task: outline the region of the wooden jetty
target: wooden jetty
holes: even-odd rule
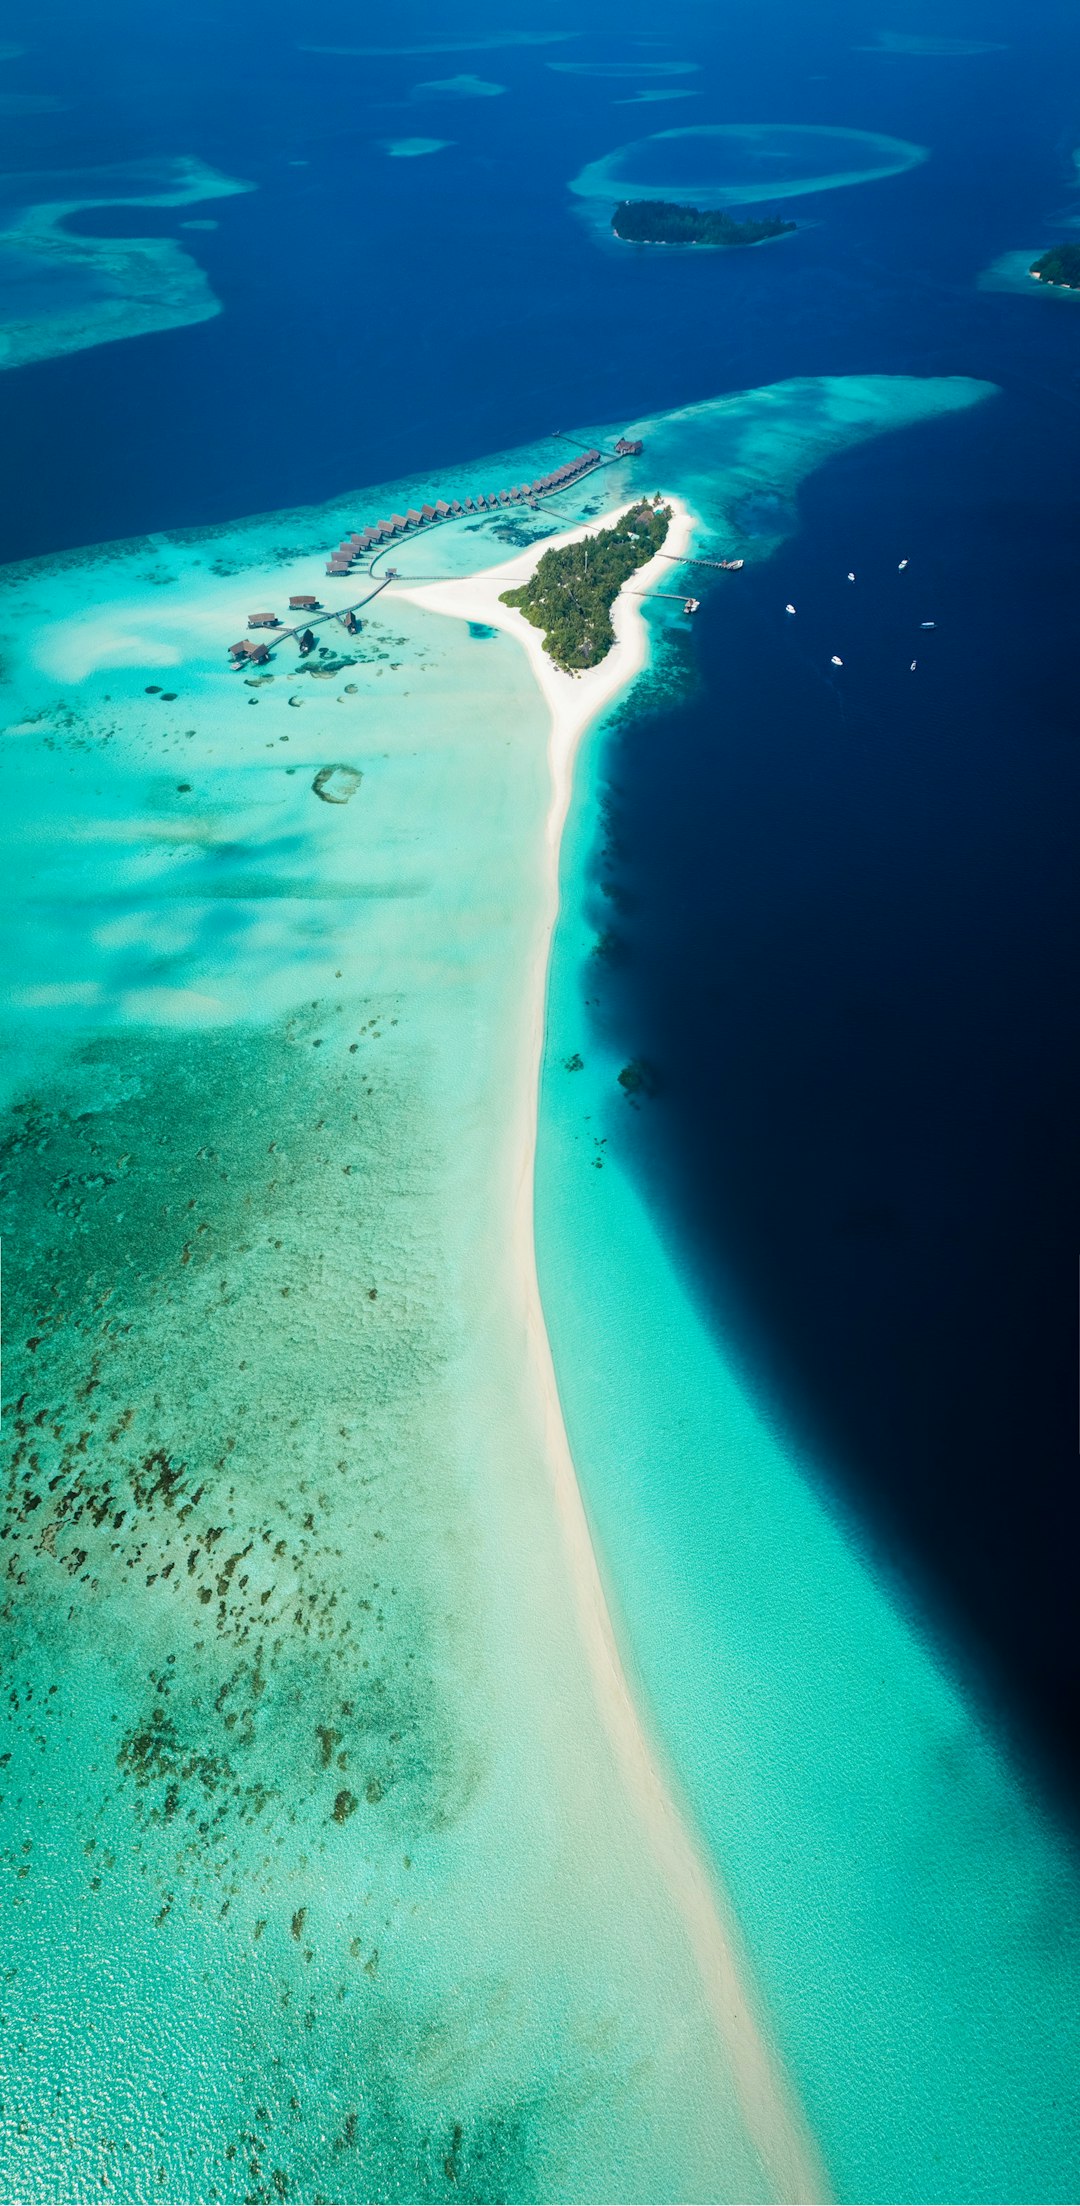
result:
[[[452,500],[441,499],[390,516],[347,535],[326,560],[326,575],[343,581],[358,570],[376,585],[363,596],[343,607],[325,610],[313,593],[293,594],[289,601],[289,611],[302,616],[294,625],[284,626],[276,614],[260,612],[248,615],[248,628],[261,631],[258,643],[245,639],[228,647],[233,666],[264,665],[281,645],[295,638],[305,654],[311,649],[310,631],[329,621],[340,620],[350,633],[356,632],[356,613],[397,575],[392,567],[376,577],[376,562],[394,545],[447,521],[477,517],[521,507],[539,511],[542,502],[572,488],[596,470],[619,459],[638,456],[644,448],[641,439],[618,438],[613,451],[582,445],[556,431],[554,436],[574,447],[576,457],[542,477],[494,492]]]
[[[468,518],[522,505],[537,510],[542,500],[574,486],[586,476],[620,456],[618,445],[614,454],[595,447],[581,448],[577,457],[543,477],[494,492],[449,500],[441,499],[403,514],[394,514],[345,537],[328,558],[326,572],[333,577],[350,574],[358,561],[377,556],[389,545],[447,520]]]
[[[316,613],[306,612],[301,620],[291,627],[278,625],[256,643],[244,639],[229,647],[229,655],[236,667],[254,664],[265,665],[279,646],[294,638],[305,657],[312,646],[305,641],[314,629],[331,622],[340,622],[348,633],[355,633],[357,627],[356,614],[388,585],[395,577],[395,569],[374,579],[374,586],[362,597],[345,606],[322,610]]]

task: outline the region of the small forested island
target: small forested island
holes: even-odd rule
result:
[[[728,247],[755,244],[794,231],[796,223],[773,216],[739,221],[724,210],[706,210],[662,200],[646,200],[619,203],[612,218],[612,229],[618,238],[632,242]]]
[[[1041,255],[1031,266],[1030,274],[1045,283],[1074,290],[1080,290],[1080,243],[1069,242],[1054,246]]]
[[[610,616],[612,606],[624,582],[664,545],[672,509],[656,500],[642,500],[613,525],[584,540],[543,552],[531,581],[501,594],[501,602],[521,611],[532,624],[544,631],[544,648],[557,666],[569,673],[599,664],[616,640]]]

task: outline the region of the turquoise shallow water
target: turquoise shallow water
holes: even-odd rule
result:
[[[226,197],[251,188],[211,169],[198,159],[181,157],[158,161],[119,163],[99,168],[0,177],[0,368],[14,368],[103,343],[180,327],[216,316],[221,307],[200,265],[172,238],[139,236],[139,208],[170,208]],[[70,216],[112,206],[131,206],[133,237],[78,235],[67,226]]]
[[[604,780],[618,732],[595,734],[581,763],[563,854],[563,904],[553,952],[538,1171],[538,1244],[542,1288],[567,1422],[619,1622],[641,1691],[735,1908],[777,2032],[842,2199],[1071,2199],[1077,2184],[1080,1954],[1078,1863],[823,1499],[815,1465],[798,1461],[706,1320],[619,1155],[627,1100],[588,1008],[598,947],[592,857],[603,835]],[[818,392],[766,392],[724,411],[690,456],[691,415],[645,432],[700,513],[723,516],[753,484],[776,493],[779,516],[799,474],[828,451],[813,425],[827,420],[838,441],[887,418],[900,386],[849,381]],[[652,681],[661,692],[687,678],[676,635],[658,633]],[[648,683],[627,709],[648,715]]]
[[[505,1261],[514,1167],[505,1110],[520,1064],[521,977],[541,924],[546,722],[514,645],[384,600],[354,648],[250,687],[222,667],[250,602],[310,585],[313,559],[350,524],[439,492],[469,494],[553,465],[551,446],[311,511],[76,555],[5,576],[4,822],[6,1404],[4,1855],[14,1894],[4,1988],[3,2188],[6,2196],[393,2198],[768,2197],[773,2189],[742,2121],[681,1922],[622,1790],[585,1673],[546,1483],[542,1421]],[[604,753],[598,736],[584,757],[565,853],[542,1105],[537,1224],[544,1300],[571,1439],[621,1634],[656,1739],[731,1901],[765,2016],[844,2198],[1065,2197],[1075,2160],[1075,1867],[736,1381],[617,1165],[617,1068],[597,1055],[582,1008],[592,942],[582,908]],[[784,385],[646,423],[648,483],[679,490],[728,548],[747,498],[772,500],[778,536],[801,478],[862,438],[993,399],[985,385],[872,378]],[[534,525],[504,518],[427,539],[422,572],[458,574],[514,551]],[[344,806],[320,803],[312,779],[328,764],[360,776]],[[633,478],[618,470],[584,487],[587,509],[618,501]],[[657,682],[678,679],[678,644],[658,630]]]
[[[330,513],[276,515],[223,532],[109,547],[4,576],[3,818],[5,1375],[0,1846],[11,1890],[0,2019],[0,2193],[11,2199],[619,2198],[773,2196],[745,2123],[684,1923],[615,1763],[586,1662],[548,1482],[545,1412],[510,1248],[528,973],[544,928],[547,721],[525,660],[507,638],[385,599],[311,664],[243,681],[224,658],[250,604],[311,584],[347,520],[413,501],[419,485],[394,483]],[[510,555],[535,525],[502,517],[431,539],[423,563],[454,573]],[[551,451],[513,455],[511,478],[553,463]]]

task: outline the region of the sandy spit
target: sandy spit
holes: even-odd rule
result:
[[[545,829],[545,899],[525,991],[527,1009],[513,1114],[516,1198],[512,1227],[513,1265],[545,1422],[545,1453],[579,1621],[600,1709],[629,1796],[682,1912],[713,2014],[724,2041],[747,2127],[782,2199],[819,2202],[832,2195],[820,2154],[764,2028],[729,1909],[678,1807],[659,1754],[633,1698],[615,1636],[566,1431],[539,1289],[534,1234],[534,1190],[539,1091],[551,943],[558,910],[560,846],[570,799],[575,758],[584,731],[648,663],[649,640],[639,592],[673,586],[672,558],[688,552],[696,519],[683,500],[664,494],[673,513],[662,553],[636,572],[612,608],[616,642],[601,664],[573,677],[556,668],[544,649],[541,634],[518,611],[499,603],[501,591],[528,578],[544,550],[574,542],[611,525],[616,515],[544,540],[503,563],[464,578],[390,592],[429,610],[504,630],[521,643],[549,709],[550,800]]]

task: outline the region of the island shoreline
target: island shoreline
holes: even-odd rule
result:
[[[639,502],[631,499],[599,520],[541,540],[523,554],[470,576],[391,592],[421,608],[505,631],[523,647],[550,714],[547,754],[550,798],[545,825],[543,899],[526,982],[521,1061],[512,1104],[515,1196],[511,1255],[533,1372],[542,1405],[544,1450],[562,1545],[598,1710],[629,1798],[686,1927],[707,2002],[725,2047],[748,2132],[782,2199],[793,2201],[825,2201],[832,2195],[820,2154],[758,2015],[734,1924],[630,1687],[568,1438],[539,1285],[534,1219],[536,1150],[551,950],[559,911],[562,838],[572,796],[574,763],[586,731],[648,665],[650,640],[639,597],[688,552],[698,519],[682,498],[664,494],[672,515],[663,548],[623,585],[610,611],[617,641],[598,665],[576,674],[564,673],[549,657],[539,630],[500,598],[503,588],[527,579],[541,556],[609,527]]]

